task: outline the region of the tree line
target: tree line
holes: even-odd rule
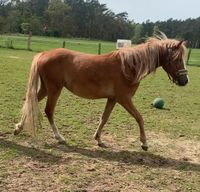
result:
[[[170,19],[166,21],[151,22],[147,21],[143,23],[136,23],[128,19],[128,13],[123,12],[116,14],[108,8],[106,4],[102,4],[97,0],[0,0],[0,33],[29,33],[30,31],[35,35],[39,35],[61,37],[75,37],[115,41],[119,38],[124,39],[131,39],[135,43],[143,42],[147,37],[152,36],[156,30],[162,30],[168,37],[188,40],[191,44],[193,46],[199,47],[200,37],[200,17],[195,19],[179,20]]]
[[[195,19],[193,19],[189,18],[183,21],[184,20],[175,20],[171,18],[166,21],[161,22],[161,21],[154,22],[146,21],[145,23],[139,24],[135,24],[134,27],[134,35],[132,39],[135,43],[139,43],[143,41],[145,38],[153,35],[155,31],[161,30],[163,32],[170,38],[183,39],[188,41],[188,46],[198,48],[200,47],[200,17],[199,17]]]

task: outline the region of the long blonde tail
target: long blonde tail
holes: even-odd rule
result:
[[[38,60],[40,57],[42,53],[38,53],[33,59],[30,71],[28,85],[26,95],[26,99],[23,106],[22,111],[22,115],[20,123],[16,124],[15,134],[18,134],[23,128],[27,130],[33,137],[34,135],[35,137],[37,128],[40,126],[39,110],[37,94],[39,77],[38,68]]]

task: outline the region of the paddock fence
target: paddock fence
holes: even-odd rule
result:
[[[82,39],[67,39],[61,38],[41,37],[31,37],[31,38],[27,36],[10,36],[0,35],[0,46],[1,48],[5,48],[21,50],[27,50],[31,51],[38,52],[44,51],[56,48],[65,48],[82,52],[96,54],[100,54],[112,51],[115,49],[115,43],[95,41],[91,41]]]
[[[44,37],[40,37],[34,36],[32,37],[20,35],[0,35],[0,46],[1,48],[5,48],[23,50],[27,50],[31,51],[38,52],[44,51],[56,48],[61,48],[61,47],[73,50],[84,52],[86,53],[99,54],[110,52],[116,49],[116,45],[117,44],[108,42],[92,41],[81,39],[68,39],[60,38]],[[194,48],[188,48],[187,51],[186,61],[187,65],[200,67],[200,49]]]

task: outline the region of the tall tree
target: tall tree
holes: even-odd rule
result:
[[[0,33],[10,32],[11,33],[22,33],[25,25],[30,26],[30,30],[32,30],[33,34],[39,35],[43,35],[80,37],[98,39],[116,41],[117,38],[121,38],[132,39],[134,43],[140,43],[147,37],[152,35],[156,26],[168,36],[168,37],[173,38],[185,39],[192,43],[190,44],[200,46],[199,41],[200,43],[200,17],[195,19],[190,18],[184,21],[180,20],[169,19],[166,21],[159,21],[154,23],[147,20],[146,22],[138,24],[128,20],[128,16],[126,12],[116,14],[108,8],[105,4],[101,4],[98,0],[0,0]]]
[[[46,30],[54,36],[67,36],[69,32],[71,27],[70,23],[69,12],[71,11],[70,7],[61,0],[50,0],[48,6],[48,7],[45,13],[46,21]]]
[[[143,39],[143,35],[142,35],[144,31],[143,32],[144,28],[143,30],[143,25],[141,24],[136,24],[135,26],[134,35],[132,39],[133,42],[137,44],[137,43],[141,43],[143,41],[142,37]]]

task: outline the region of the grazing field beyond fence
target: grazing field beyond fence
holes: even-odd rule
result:
[[[105,99],[97,100],[86,100],[73,95],[64,89],[56,107],[55,119],[60,131],[66,139],[68,145],[57,145],[44,113],[45,100],[40,103],[42,118],[42,127],[38,132],[37,138],[30,138],[25,131],[17,136],[13,136],[14,124],[20,119],[20,111],[23,103],[31,61],[36,51],[46,50],[62,46],[63,40],[50,38],[32,37],[32,51],[0,48],[0,191],[4,192],[23,191],[35,191],[39,192],[48,191],[84,191],[93,192],[109,191],[113,192],[117,191],[128,192],[138,191],[151,192],[186,192],[190,191],[198,192],[200,188],[200,75],[200,67],[188,66],[190,81],[186,87],[178,87],[169,80],[165,72],[160,68],[155,73],[142,80],[140,87],[133,99],[138,109],[144,117],[145,127],[150,148],[148,152],[142,151],[140,147],[138,126],[135,120],[118,104],[112,113],[109,121],[103,130],[102,139],[107,147],[103,148],[97,147],[93,137],[106,101]],[[76,40],[66,40],[66,48],[72,49],[88,53],[97,53],[99,41]],[[13,42],[14,48],[22,49],[26,47],[26,39],[22,37],[14,37]],[[152,108],[151,103],[157,97],[163,97],[165,105],[163,110]],[[108,52],[115,49],[115,43],[102,42],[102,52]],[[194,50],[191,55],[192,64],[200,64],[195,60],[199,59],[199,50]],[[0,46],[4,45],[5,36],[0,36]],[[7,35],[6,39],[13,39]]]
[[[195,66],[196,66],[200,67],[200,49],[191,49],[191,54],[189,60],[188,65]]]
[[[22,35],[0,35],[0,47],[3,48],[8,48],[22,50],[26,50],[30,49],[31,51],[38,52],[44,51],[56,48],[65,47],[65,48],[83,52],[88,53],[96,54],[100,54],[110,52],[116,49],[116,43],[112,42],[105,42],[92,40],[80,39],[65,38],[43,37],[35,36],[31,37],[30,46],[30,48],[28,44],[28,36]],[[189,59],[187,64],[189,65],[196,66],[200,66],[200,49],[191,49],[191,53],[188,59]]]
[[[79,51],[89,53],[98,54],[99,50],[99,43],[101,43],[101,53],[105,53],[114,50],[116,46],[115,43],[110,42],[94,41],[87,40],[81,39],[72,39],[58,38],[40,37],[35,36],[31,37],[30,49],[35,52],[45,51],[50,49],[63,47],[63,43],[65,44],[65,48]],[[28,48],[28,36],[21,36],[14,35],[16,36],[10,35],[12,36],[5,35],[1,35],[0,38],[0,47],[11,48],[16,49],[27,50]]]

